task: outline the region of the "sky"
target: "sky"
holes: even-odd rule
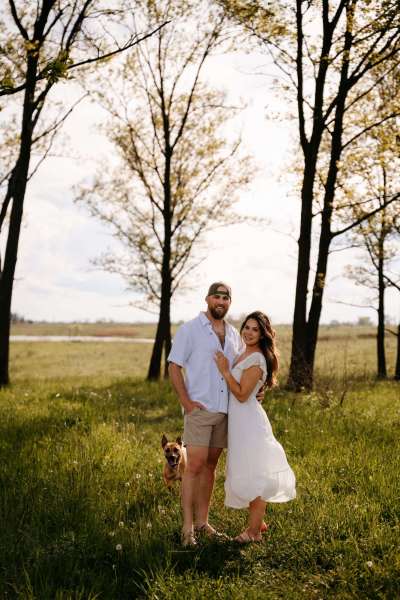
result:
[[[285,111],[285,100],[274,91],[274,82],[277,74],[261,55],[236,53],[212,58],[207,66],[206,77],[210,83],[227,90],[231,101],[244,101],[248,106],[234,126],[241,129],[245,150],[254,156],[258,172],[236,206],[239,213],[265,218],[264,225],[238,225],[224,228],[208,235],[198,255],[205,258],[188,281],[190,289],[175,296],[172,303],[172,318],[174,322],[190,319],[205,307],[204,299],[210,282],[223,279],[233,287],[231,316],[236,317],[260,308],[269,315],[274,323],[291,323],[293,314],[296,273],[296,257],[300,210],[299,200],[293,192],[294,180],[287,171],[296,146],[296,122],[276,117]],[[61,321],[93,321],[102,319],[127,322],[154,321],[155,316],[132,306],[140,298],[130,290],[122,278],[95,269],[90,262],[106,249],[116,247],[110,231],[88,214],[84,207],[75,203],[76,186],[95,171],[100,156],[109,156],[113,149],[98,130],[103,118],[103,112],[88,101],[83,101],[70,117],[63,128],[69,140],[60,155],[48,158],[29,185],[27,195],[13,298],[12,311],[32,320]],[[375,320],[374,311],[340,303],[368,304],[368,292],[356,286],[344,276],[345,266],[358,260],[355,250],[331,254],[321,322],[356,321],[361,316],[368,316]],[[71,82],[58,84],[56,96],[66,102],[73,102],[82,92]],[[387,313],[394,319],[399,318],[399,307],[395,292],[387,293]]]

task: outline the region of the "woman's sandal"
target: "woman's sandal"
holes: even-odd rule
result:
[[[240,534],[236,537],[235,536],[234,541],[239,543],[242,544],[254,543],[258,543],[262,541],[261,534],[259,534],[259,537],[255,536],[253,536],[249,533],[248,529],[246,529]]]
[[[183,547],[196,546],[197,542],[195,537],[193,531],[182,531],[181,536],[181,543]]]
[[[261,533],[265,533],[269,528],[269,524],[264,521],[263,521],[261,525],[260,532]]]

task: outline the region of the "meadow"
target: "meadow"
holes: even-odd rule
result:
[[[267,393],[264,403],[277,437],[283,444],[297,477],[298,499],[288,504],[269,507],[267,519],[271,526],[262,543],[241,547],[232,542],[202,541],[197,549],[184,550],[179,543],[180,513],[178,492],[168,493],[162,481],[162,453],[160,443],[163,432],[172,437],[181,432],[182,418],[178,403],[168,383],[146,383],[144,377],[151,349],[151,344],[19,342],[12,344],[12,386],[0,391],[0,467],[1,489],[0,518],[0,597],[32,599],[121,599],[140,598],[295,599],[400,598],[400,481],[400,405],[399,382],[375,380],[375,347],[371,332],[357,328],[323,330],[318,350],[316,387],[313,393],[292,394],[282,387]],[[224,464],[221,460],[211,513],[211,522],[231,536],[244,527],[246,512],[226,509],[223,504]],[[286,375],[290,339],[281,331],[282,384]],[[394,364],[394,340],[388,340],[388,363]]]

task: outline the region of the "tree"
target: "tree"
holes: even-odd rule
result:
[[[331,245],[338,237],[368,218],[367,212],[358,220],[335,225],[340,207],[335,200],[342,157],[345,150],[355,145],[370,131],[399,115],[389,104],[378,117],[369,108],[369,100],[377,81],[398,69],[400,58],[400,14],[397,0],[381,2],[370,0],[299,0],[281,3],[272,10],[259,1],[223,0],[226,10],[260,41],[286,79],[286,94],[292,89],[296,109],[302,161],[301,186],[301,212],[291,358],[288,385],[297,390],[312,387],[316,347]],[[315,271],[310,303],[308,297],[313,245],[312,241],[315,231],[317,239]],[[356,132],[352,126],[354,110],[365,112],[365,124]],[[398,193],[387,199],[387,205],[399,197]],[[379,77],[370,78],[375,72],[379,72]]]
[[[0,28],[0,64],[1,68],[0,95],[6,98],[20,94],[21,125],[17,140],[16,157],[8,172],[1,180],[6,188],[0,211],[0,231],[7,225],[4,259],[0,274],[0,386],[7,384],[9,380],[8,369],[11,301],[25,197],[30,168],[32,148],[47,136],[53,135],[60,123],[56,121],[47,129],[39,131],[42,115],[51,90],[58,81],[65,78],[72,69],[108,58],[132,47],[140,41],[138,37],[131,37],[121,45],[117,44],[115,35],[118,25],[112,21],[113,16],[124,19],[127,14],[118,3],[113,7],[99,0],[78,0],[72,3],[55,0],[43,0],[33,3],[17,3],[13,0],[9,0],[8,12],[4,6],[1,12],[3,19]]]
[[[397,345],[396,358],[394,378],[396,381],[400,381],[400,318],[399,320],[396,332],[389,328],[386,330],[397,338]],[[400,274],[396,274],[390,273],[390,277],[388,274],[385,274],[385,278],[389,286],[395,289],[400,293]],[[400,231],[397,232],[400,233]]]
[[[396,336],[397,340],[396,360],[395,367],[394,379],[397,381],[400,381],[400,322],[399,322],[397,327],[397,331],[389,330],[389,332]],[[397,289],[400,291],[400,285]]]
[[[354,241],[358,241],[359,245],[363,247],[367,255],[367,260],[358,265],[352,265],[347,268],[348,276],[354,280],[356,284],[373,290],[376,294],[376,304],[375,308],[378,317],[377,334],[377,374],[379,378],[386,378],[387,372],[385,349],[385,291],[388,284],[386,275],[390,262],[396,255],[395,247],[390,245],[390,241],[395,233],[396,220],[400,223],[399,210],[388,211],[391,206],[385,208],[360,225],[355,232]],[[379,202],[384,203],[384,199],[380,198]]]
[[[193,252],[206,231],[215,226],[240,221],[230,210],[238,192],[248,180],[251,173],[249,161],[244,157],[237,159],[240,139],[227,142],[224,133],[225,122],[237,113],[237,109],[226,105],[224,93],[213,90],[200,79],[207,57],[224,41],[224,24],[221,11],[212,9],[203,1],[189,3],[165,1],[156,3],[150,1],[141,3],[144,22],[140,27],[149,27],[160,18],[173,21],[169,26],[135,49],[112,79],[115,83],[112,89],[99,92],[95,95],[111,116],[106,132],[118,151],[120,162],[110,171],[103,165],[96,180],[82,191],[81,197],[93,215],[110,225],[116,238],[121,242],[121,253],[107,252],[95,262],[105,270],[122,275],[131,289],[141,293],[145,299],[145,308],[158,311],[157,330],[148,372],[148,379],[160,378],[163,351],[165,360],[164,373],[167,377],[166,359],[171,347],[171,329],[170,316],[171,298],[184,283],[186,275],[199,263]]]
[[[366,213],[372,213],[375,208],[381,209],[360,223],[352,232],[352,243],[362,248],[366,252],[367,260],[358,265],[348,266],[347,273],[359,285],[364,286],[376,292],[376,309],[378,318],[377,333],[377,376],[384,379],[387,375],[385,348],[385,290],[389,284],[386,278],[389,272],[391,262],[399,252],[395,242],[400,230],[400,199],[387,206],[387,199],[394,196],[400,189],[399,171],[400,167],[399,142],[399,129],[396,120],[370,131],[361,145],[346,154],[344,164],[341,170],[339,193],[343,200],[343,211],[351,210],[350,220],[358,220]],[[388,102],[396,87],[396,82],[390,78],[375,86],[376,101],[374,108],[377,115],[380,111],[380,107]],[[353,199],[349,206],[348,198]],[[390,92],[388,99],[388,88]]]

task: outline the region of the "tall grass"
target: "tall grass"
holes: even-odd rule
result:
[[[138,377],[124,378],[129,369],[145,369],[144,346],[99,345],[17,344],[13,345],[13,386],[0,392],[0,475],[1,481],[0,598],[72,599],[117,598],[281,598],[287,600],[302,598],[400,598],[399,522],[400,518],[400,408],[398,383],[374,381],[373,351],[370,356],[362,344],[354,354],[355,365],[340,366],[343,350],[340,340],[332,340],[319,357],[319,383],[314,393],[295,395],[279,390],[267,394],[265,406],[278,439],[283,443],[298,480],[298,499],[286,505],[269,507],[268,517],[271,527],[262,544],[240,547],[231,542],[203,541],[195,551],[182,549],[179,543],[180,513],[178,493],[168,493],[162,481],[161,434],[177,435],[183,423],[177,401],[167,383],[149,384]],[[230,535],[238,533],[246,521],[246,512],[226,509],[223,504],[223,459],[218,474],[212,508],[212,522]],[[337,374],[328,359],[336,356]]]

